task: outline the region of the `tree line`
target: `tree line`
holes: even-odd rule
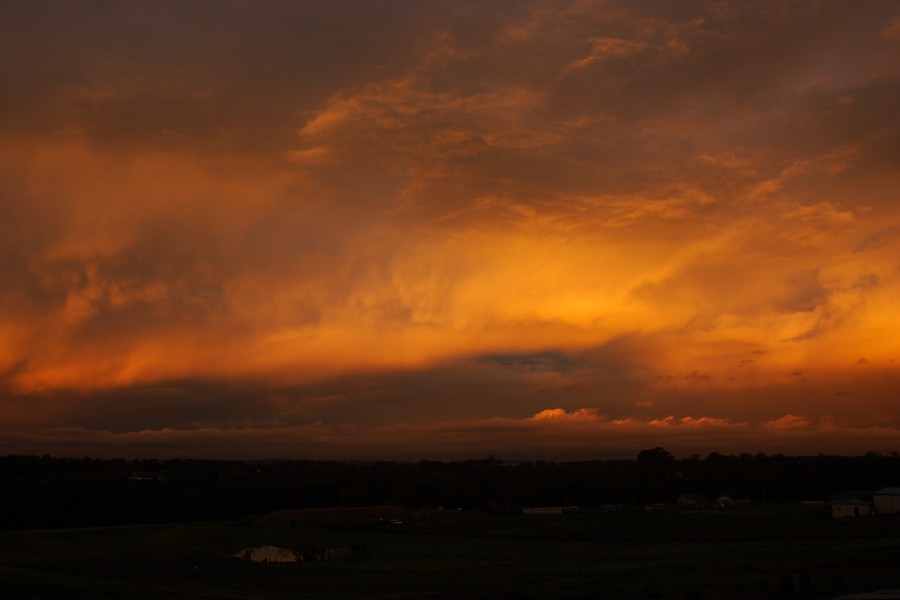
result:
[[[681,493],[696,493],[711,498],[724,493],[742,494],[758,505],[792,504],[807,500],[821,500],[847,489],[868,490],[900,485],[900,456],[895,452],[887,456],[872,452],[862,456],[793,456],[756,454],[692,456],[678,459],[661,447],[642,451],[632,460],[506,462],[492,457],[462,461],[368,462],[293,460],[259,461],[178,459],[166,460],[141,460],[23,456],[13,455],[0,458],[0,528],[7,530],[249,518],[284,508],[391,505],[412,508],[455,508],[510,512],[529,506],[560,506],[639,505],[643,503],[674,503]]]

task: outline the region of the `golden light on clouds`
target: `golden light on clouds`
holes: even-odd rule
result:
[[[756,5],[604,2],[518,3],[273,3],[222,5],[213,16],[199,3],[157,6],[126,2],[109,7],[28,3],[0,7],[1,70],[8,90],[0,102],[0,421],[9,452],[155,452],[171,442],[171,454],[402,457],[478,454],[585,457],[634,454],[642,445],[701,450],[848,452],[891,449],[900,420],[892,397],[900,380],[900,203],[900,131],[894,115],[900,94],[896,3]]]

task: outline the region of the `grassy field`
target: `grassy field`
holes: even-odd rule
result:
[[[282,511],[251,522],[184,524],[0,533],[0,598],[201,598],[205,599],[346,598],[535,598],[641,598],[653,590],[665,598],[828,598],[839,594],[900,586],[900,521],[891,519],[836,521],[819,516],[787,511],[716,513],[612,513],[557,515],[499,515],[446,511],[410,513],[397,508]],[[367,555],[342,560],[280,564],[243,561],[231,556],[242,549],[265,544],[297,548],[366,545]]]

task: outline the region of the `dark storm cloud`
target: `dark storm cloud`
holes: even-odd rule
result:
[[[135,2],[74,4],[66,2],[41,1],[4,6],[4,51],[0,71],[17,84],[5,96],[1,122],[13,131],[44,132],[69,128],[73,118],[95,143],[135,146],[202,144],[276,152],[296,123],[294,115],[317,106],[330,95],[376,73],[391,74],[417,53],[418,11],[411,3],[327,2],[204,2],[144,4]]]

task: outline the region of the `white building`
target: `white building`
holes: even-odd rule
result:
[[[878,490],[873,496],[875,511],[878,514],[900,514],[900,488],[896,487],[888,487]]]
[[[870,502],[859,499],[844,499],[832,502],[832,516],[835,518],[850,518],[869,517],[873,515],[872,506]]]

